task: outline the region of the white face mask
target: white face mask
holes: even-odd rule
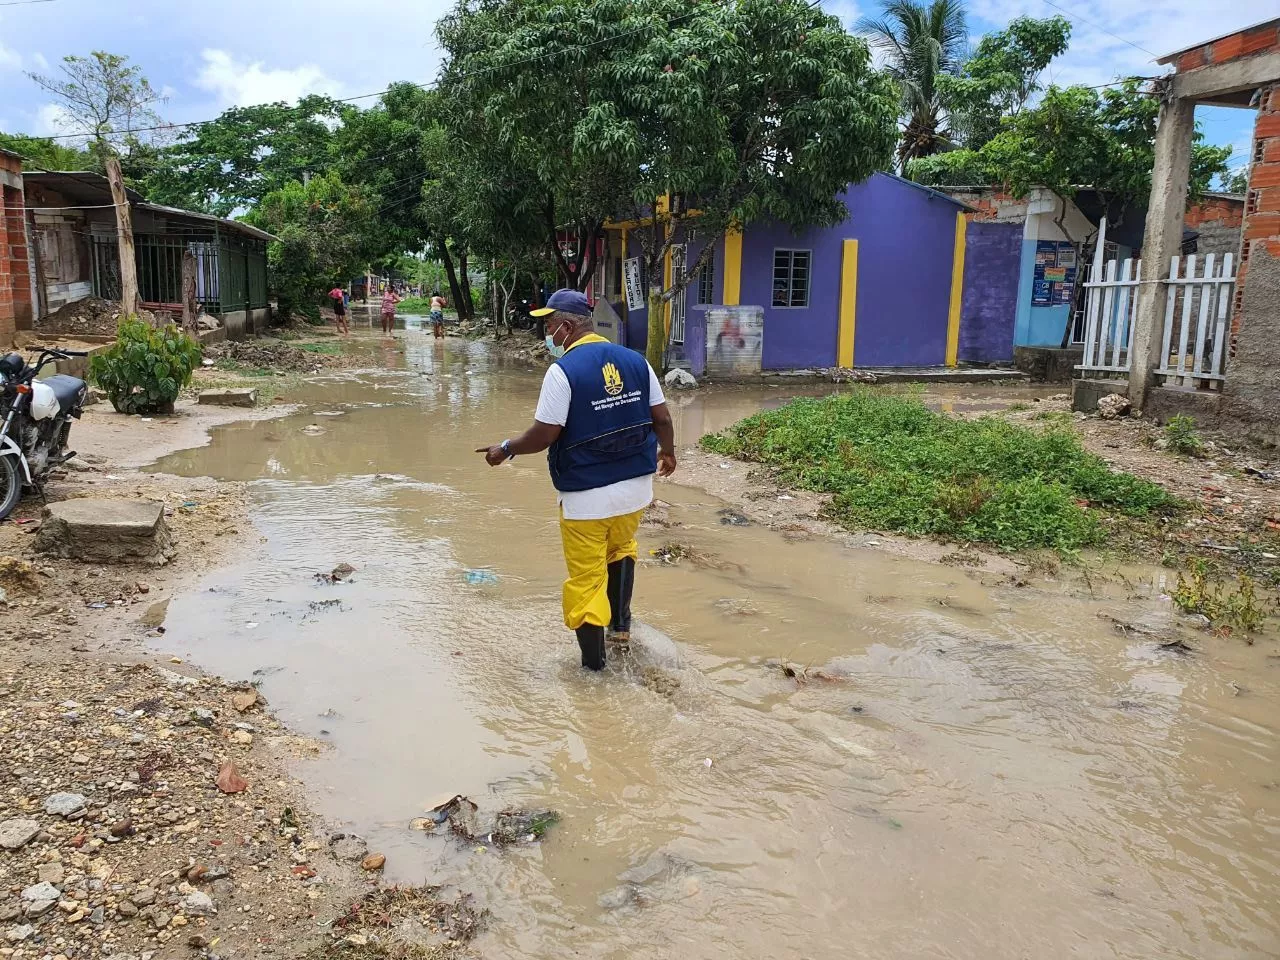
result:
[[[546,347],[553,357],[559,358],[565,355],[566,347],[556,345],[554,341],[554,333],[548,332],[545,338]]]

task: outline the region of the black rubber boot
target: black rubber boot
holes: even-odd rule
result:
[[[606,662],[605,641],[605,628],[600,626],[585,624],[576,630],[577,639],[581,650],[583,667],[595,671],[603,670]]]
[[[607,591],[611,609],[611,620],[610,627],[611,639],[617,642],[625,643],[630,640],[631,618],[631,603],[634,584],[635,562],[633,558],[627,557],[608,565],[608,584]]]

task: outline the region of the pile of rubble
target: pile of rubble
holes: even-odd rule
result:
[[[229,341],[208,345],[204,349],[204,358],[215,361],[228,361],[242,367],[285,372],[299,372],[308,373],[321,369],[340,365],[340,358],[334,355],[308,351],[279,340],[261,339],[244,341]]]
[[[68,335],[115,336],[120,316],[120,306],[118,302],[110,302],[92,296],[81,300],[68,303],[38,321],[36,325],[38,331]]]
[[[276,721],[259,712],[256,691],[153,667],[109,665],[84,658],[68,663],[7,663],[0,674],[0,763],[5,787],[0,802],[0,955],[7,957],[147,956],[173,942],[201,951],[221,939],[220,953],[248,956],[298,943],[312,937],[326,882],[319,873],[342,874],[294,811],[301,808],[258,740],[283,735]]]

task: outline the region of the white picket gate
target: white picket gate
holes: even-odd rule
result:
[[[1166,385],[1214,389],[1220,389],[1225,375],[1225,353],[1229,335],[1228,324],[1235,281],[1233,255],[1228,252],[1219,260],[1215,254],[1207,254],[1202,259],[1193,254],[1185,258],[1173,256],[1171,263],[1160,363],[1155,372]],[[1197,276],[1197,266],[1203,267]]]
[[[1104,264],[1097,260],[1091,268],[1089,280],[1085,283],[1086,293],[1084,353],[1080,367],[1085,376],[1111,376],[1128,374],[1129,368],[1129,346],[1137,300],[1137,291],[1141,281],[1141,261],[1130,258],[1121,261],[1110,260]]]
[[[1229,319],[1235,280],[1233,254],[1172,257],[1169,280],[1163,280],[1168,292],[1162,334],[1162,352],[1155,372],[1165,385],[1219,389],[1224,379]],[[1102,261],[1107,222],[1103,217],[1086,288],[1084,354],[1079,369],[1085,377],[1126,378],[1130,369],[1129,347],[1142,277],[1141,260]]]

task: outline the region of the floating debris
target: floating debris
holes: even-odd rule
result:
[[[468,569],[463,572],[464,579],[467,584],[475,586],[480,585],[492,585],[497,583],[499,578],[494,572],[486,569]]]
[[[344,562],[339,564],[331,571],[327,573],[316,573],[313,577],[319,582],[334,584],[348,581],[356,570],[356,568],[349,564]]]

